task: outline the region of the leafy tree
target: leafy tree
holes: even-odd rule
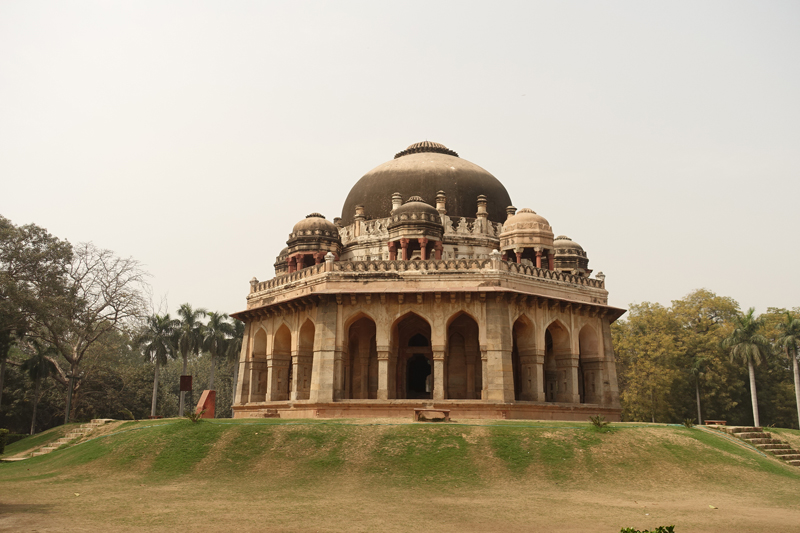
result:
[[[79,372],[79,367],[88,350],[105,335],[113,331],[123,331],[136,319],[144,316],[145,302],[143,294],[146,290],[145,273],[134,259],[117,257],[112,251],[98,248],[90,243],[83,243],[74,249],[73,259],[67,270],[66,279],[69,298],[53,300],[47,308],[30,316],[33,327],[30,334],[55,347],[66,363],[66,368],[61,368],[56,359],[50,359],[56,366],[55,379],[66,386],[66,403],[63,422],[68,423],[71,414],[73,393],[81,386],[82,376]]]
[[[755,308],[750,308],[747,312],[734,317],[733,330],[722,342],[722,346],[730,352],[731,361],[738,360],[747,364],[750,382],[751,402],[753,413],[754,426],[760,426],[754,366],[760,364],[770,352],[770,347],[768,341],[760,332],[763,327],[764,321],[762,317],[755,317]]]
[[[7,218],[0,216],[0,403],[4,387],[4,380],[8,355],[12,345],[30,328],[30,317],[43,312],[66,296],[66,273],[72,257],[72,249],[69,243],[50,235],[44,228],[31,224],[17,227]]]
[[[210,355],[211,359],[211,364],[208,388],[214,390],[214,373],[217,356],[224,353],[230,337],[234,335],[234,327],[229,321],[228,315],[224,313],[207,312],[208,320],[203,329],[202,349]]]
[[[680,375],[677,363],[678,349],[675,343],[675,335],[678,325],[672,318],[668,309],[658,304],[645,303],[638,305],[632,305],[627,320],[615,323],[612,328],[612,336],[618,363],[623,417],[627,420],[648,420],[652,422],[673,420],[677,417],[671,397],[671,392]]]
[[[784,321],[778,324],[780,334],[777,340],[777,345],[784,350],[787,358],[792,364],[794,386],[795,392],[795,400],[798,418],[798,424],[800,427],[800,373],[798,370],[798,347],[800,344],[800,318],[796,317],[790,311],[785,311]]]
[[[159,369],[167,364],[168,359],[175,356],[175,349],[174,342],[176,332],[180,325],[180,321],[170,318],[169,313],[162,315],[154,314],[146,318],[146,328],[138,337],[137,342],[142,348],[146,361],[152,361],[155,367],[153,385],[153,393],[151,407],[151,417],[156,417],[159,379]]]
[[[42,347],[39,343],[34,343],[33,347],[36,352],[20,365],[34,383],[33,410],[31,420],[30,434],[35,435],[37,411],[38,404],[41,397],[41,383],[55,371],[55,366],[49,357],[57,354],[56,350],[51,346]]]
[[[198,354],[202,346],[203,338],[203,323],[199,320],[207,315],[207,311],[203,308],[193,309],[190,304],[186,303],[181,305],[178,311],[180,325],[176,333],[176,344],[183,361],[182,375],[186,375],[189,354]],[[179,412],[178,417],[184,417],[185,391],[181,391],[180,395]]]
[[[702,424],[701,388],[707,388],[707,395],[715,399],[724,391],[726,383],[730,381],[729,372],[724,367],[723,359],[719,344],[727,333],[727,325],[739,312],[739,305],[731,298],[718,296],[714,293],[705,289],[698,289],[682,299],[672,302],[671,313],[679,326],[676,336],[676,345],[681,353],[679,366],[687,370],[693,382],[698,424]]]

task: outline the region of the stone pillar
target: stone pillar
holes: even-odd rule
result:
[[[432,400],[444,400],[446,395],[445,394],[445,356],[444,347],[440,346],[435,346],[433,349],[433,389]]]
[[[536,267],[541,269],[542,267],[542,249],[540,248],[535,248],[536,258]]]
[[[343,362],[343,352],[339,350],[336,350],[334,356],[334,400],[340,400],[344,398],[345,384],[345,368]]]
[[[610,328],[610,322],[608,318],[602,316],[601,320],[602,328],[603,358],[604,370],[602,378],[602,405],[618,408],[620,407],[619,394],[617,383],[616,367]]]
[[[548,265],[548,270],[554,270],[554,254],[552,250],[550,250],[547,255]]]
[[[428,239],[426,238],[417,238],[418,242],[420,246],[421,259],[423,260],[427,260],[427,249]]]
[[[441,260],[442,258],[443,244],[439,241],[437,241],[434,245],[435,260]]]
[[[521,263],[522,255],[524,251],[524,248],[517,248],[514,250],[516,258],[516,263]]]
[[[487,203],[487,199],[485,195],[479,195],[477,198],[477,204],[476,223],[479,225],[481,233],[489,233],[488,228],[488,220]]]
[[[245,403],[249,398],[250,383],[248,381],[251,366],[247,356],[250,349],[250,338],[253,327],[253,321],[246,324],[241,348],[237,363],[239,365],[238,370],[236,383],[234,384],[235,388],[234,405]],[[247,391],[243,391],[243,384],[248,383]]]
[[[266,395],[266,387],[263,386],[259,377],[264,374],[266,374],[266,384],[269,384],[269,369],[267,364],[264,360],[250,362],[250,385],[248,402],[262,402],[268,399]]]
[[[402,205],[402,197],[400,193],[399,192],[395,192],[392,196],[392,211],[393,211]]]
[[[392,241],[388,243],[389,259],[392,261],[396,260],[397,256],[397,243],[393,241]]]
[[[514,390],[512,353],[512,335],[508,313],[508,307],[501,297],[491,297],[486,298],[484,315],[487,327],[483,328],[486,332],[487,350],[487,364],[488,384],[487,395],[489,400],[501,402],[512,402],[514,398]]]
[[[574,403],[579,403],[578,384],[578,355],[566,354],[561,356],[556,355],[557,379],[557,386],[558,390],[555,398],[557,402]]]
[[[520,366],[521,374],[520,378],[521,390],[521,399],[527,401],[545,401],[543,384],[544,380],[543,371],[544,353],[531,348],[527,349],[520,349]]]
[[[408,246],[409,240],[406,238],[402,238],[400,239],[400,243],[402,250],[402,258],[403,262],[408,260]]]
[[[299,354],[296,352],[291,355],[292,374],[293,378],[291,383],[290,398],[292,401],[300,399],[301,391],[302,393],[302,386],[300,378],[301,371],[300,367]]]
[[[365,219],[366,219],[363,205],[357,205],[355,209],[354,222],[354,236],[358,238],[361,234],[362,224]]]
[[[325,255],[324,252],[320,252],[315,254],[314,253],[314,257],[315,265],[316,265],[320,264],[323,260]]]
[[[288,260],[288,273],[292,273],[296,271],[297,258],[295,256],[291,256]]]
[[[603,361],[596,359],[591,360],[582,361],[581,367],[584,374],[583,378],[584,388],[584,399],[585,403],[597,404],[601,403],[602,397],[602,389]]]
[[[466,378],[467,382],[466,395],[468,399],[473,399],[475,396],[475,355],[466,357]]]
[[[333,270],[333,264],[336,257],[332,252],[328,252],[324,257],[325,261],[325,271],[328,272],[332,272]]]
[[[321,403],[334,401],[334,370],[337,345],[338,321],[339,310],[335,300],[324,298],[317,306],[317,321],[315,325],[314,356],[311,381],[310,400]]]
[[[483,345],[481,348],[481,362],[482,382],[481,399],[488,399],[488,357],[486,348]]]
[[[516,207],[512,206],[508,206],[506,209],[507,214],[507,218],[511,218],[510,217],[515,215],[516,211]]]
[[[267,382],[266,401],[284,401],[290,399],[285,391],[287,387],[288,374],[290,362],[272,355],[267,358],[268,377]]]
[[[392,382],[389,369],[389,352],[388,347],[379,347],[377,352],[378,364],[378,385],[377,398],[380,400],[385,400],[390,399],[390,385]]]

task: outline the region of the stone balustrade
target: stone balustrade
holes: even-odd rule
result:
[[[324,262],[289,274],[283,274],[267,281],[259,282],[251,282],[251,294],[277,288],[294,282],[313,277],[339,273],[423,272],[477,272],[491,270],[506,272],[530,278],[544,279],[573,285],[604,289],[604,280],[590,278],[557,271],[538,268],[523,264],[497,259],[484,258],[480,259],[418,260],[394,260],[344,261],[331,263],[332,270],[328,271]]]

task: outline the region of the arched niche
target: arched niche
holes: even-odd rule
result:
[[[572,357],[570,335],[566,326],[559,320],[554,320],[547,328],[545,334],[545,349],[544,372],[545,391],[546,401],[571,402],[576,387],[574,370],[568,360]]]
[[[525,315],[521,315],[514,323],[512,331],[512,364],[514,383],[515,400],[530,401],[541,400],[538,396],[538,391],[542,390],[541,375],[537,370],[535,358],[536,354],[535,345],[535,328],[532,321]]]
[[[272,362],[272,388],[271,399],[277,401],[289,400],[291,387],[292,376],[291,353],[291,332],[286,324],[282,324],[275,333],[273,339]]]
[[[378,368],[376,344],[376,324],[372,319],[366,316],[362,316],[351,323],[347,330],[346,356],[344,358],[344,374],[345,378],[344,389],[345,398],[354,399],[377,399],[378,379]]]
[[[310,387],[312,371],[314,342],[315,334],[315,326],[312,320],[307,318],[300,329],[298,336],[298,346],[297,359],[292,366],[292,399],[308,399],[310,395]]]
[[[479,325],[468,313],[460,313],[449,321],[447,332],[446,375],[445,383],[446,389],[446,398],[453,399],[479,399],[482,387],[482,378],[479,339]]]
[[[253,339],[253,347],[251,357],[250,371],[243,375],[241,396],[245,402],[250,401],[264,401],[266,398],[268,374],[267,361],[267,336],[266,332],[262,327],[258,327]]]

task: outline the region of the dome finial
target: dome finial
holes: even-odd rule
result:
[[[404,150],[397,153],[394,157],[396,159],[403,156],[411,154],[428,152],[437,153],[459,157],[456,152],[439,143],[425,140],[427,141],[415,143],[409,146]]]

